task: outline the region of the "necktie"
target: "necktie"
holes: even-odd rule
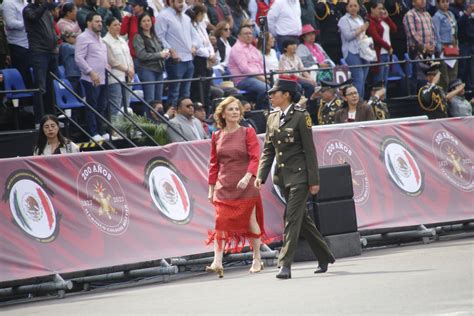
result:
[[[283,111],[280,115],[280,126],[284,123],[284,119],[286,115],[285,114]]]

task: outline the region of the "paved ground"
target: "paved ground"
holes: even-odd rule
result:
[[[314,264],[308,263],[294,264],[292,280],[279,280],[275,279],[276,268],[271,267],[256,275],[249,275],[246,268],[236,268],[226,271],[224,279],[219,279],[214,275],[204,275],[165,284],[157,284],[123,290],[110,291],[71,296],[61,300],[53,300],[7,307],[0,310],[1,315],[101,315],[174,314],[207,315],[211,314],[232,315],[263,315],[428,315],[474,315],[474,238],[469,238],[423,245],[406,246],[366,251],[359,257],[340,259],[324,275],[313,275]]]

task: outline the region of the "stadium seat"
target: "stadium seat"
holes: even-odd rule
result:
[[[83,102],[77,98],[63,85],[57,80],[53,80],[54,93],[57,106],[62,109],[70,109],[82,107],[84,106]],[[67,79],[63,79],[64,84],[68,87],[72,89],[72,85],[70,83]]]
[[[413,74],[413,65],[409,56],[408,53],[405,53],[404,55],[405,61],[407,61],[405,69],[406,76],[409,78],[412,78]]]
[[[3,74],[4,90],[26,90],[26,86],[20,73],[17,69],[13,68],[9,68],[1,70],[2,74]],[[17,99],[28,98],[33,96],[33,92],[23,92],[17,93],[13,92],[8,94],[7,92],[6,97],[11,100]]]
[[[213,67],[213,77],[219,77],[213,80],[213,84],[216,86],[218,86],[224,81],[223,78],[219,78],[222,77],[222,73],[221,70],[216,67]]]
[[[143,90],[141,85],[133,85],[132,88],[133,92],[135,93],[142,98],[143,98],[144,94],[143,95]],[[132,94],[130,97],[130,103],[141,103],[141,101],[136,97]],[[134,77],[133,83],[140,83],[140,80],[137,74],[135,74]]]
[[[389,72],[388,76],[387,81],[397,81],[402,80],[405,76],[405,74],[402,69],[400,64],[391,64],[389,68]],[[394,55],[392,56],[392,60],[393,62],[397,62],[399,61],[396,55]]]

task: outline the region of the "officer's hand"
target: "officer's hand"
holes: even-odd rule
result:
[[[311,195],[316,195],[320,190],[320,186],[318,185],[313,185],[309,186],[309,191]]]
[[[254,183],[255,188],[260,189],[261,189],[262,184],[262,180],[258,178],[257,178]]]

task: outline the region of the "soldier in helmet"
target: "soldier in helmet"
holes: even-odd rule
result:
[[[308,111],[311,117],[314,124],[324,125],[329,124],[335,124],[335,114],[342,104],[343,100],[338,96],[337,91],[338,84],[321,80],[321,88],[313,94],[308,106]]]
[[[306,202],[309,194],[316,195],[319,191],[319,175],[316,152],[314,146],[312,132],[312,124],[310,116],[306,110],[302,109],[295,104],[299,99],[298,86],[296,80],[281,79],[269,92],[272,105],[280,109],[269,114],[263,152],[261,157],[259,169],[255,182],[255,187],[260,188],[265,181],[271,169],[274,159],[276,160],[276,167],[274,173],[273,182],[278,185],[286,200],[284,239],[279,258],[280,270],[276,277],[282,279],[291,279],[291,267],[300,234],[307,240],[312,250],[318,259],[319,267],[314,273],[323,273],[327,271],[329,263],[334,263],[335,260],[324,239],[317,229],[306,208]]]
[[[368,105],[372,106],[375,116],[377,120],[381,120],[390,118],[390,116],[387,105],[384,101],[385,97],[385,89],[383,80],[373,84],[371,88],[371,96],[368,102]]]
[[[440,62],[431,62],[428,69],[426,71],[426,80],[429,82],[421,88],[418,93],[418,101],[423,113],[427,115],[430,119],[445,118],[447,117],[447,102],[446,95],[442,87],[438,85],[440,78]]]

